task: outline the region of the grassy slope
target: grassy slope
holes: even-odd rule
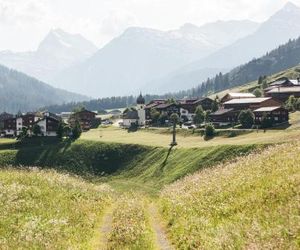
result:
[[[229,92],[252,92],[254,89],[259,87],[257,81],[255,81],[240,86],[225,90],[211,95],[210,97],[214,99],[217,94],[220,97],[222,97]],[[298,66],[286,70],[275,74],[274,74],[268,77],[268,82],[270,82],[282,77],[287,77],[291,79],[296,79],[299,77],[300,67]]]
[[[109,197],[112,193],[109,187],[105,185],[94,185],[86,182],[76,177],[71,177],[67,175],[59,174],[53,171],[39,171],[35,169],[25,170],[1,169],[0,174],[0,241],[0,249],[66,249],[70,247],[73,249],[88,249],[92,248],[91,241],[97,228],[102,210],[109,202]]]
[[[174,244],[181,249],[243,249],[247,248],[256,249],[298,249],[300,245],[300,215],[299,211],[300,189],[300,143],[295,143],[290,145],[286,144],[269,149],[262,153],[245,157],[235,163],[222,165],[212,169],[207,169],[177,182],[164,189],[161,195],[162,210],[167,223]]]
[[[49,167],[67,171],[82,175],[91,175],[102,176],[102,180],[110,182],[120,189],[142,189],[150,192],[154,192],[162,186],[205,167],[211,166],[221,161],[231,159],[242,154],[246,154],[259,147],[258,145],[245,145],[241,146],[227,145],[213,147],[199,148],[173,148],[170,152],[168,148],[154,147],[150,147],[138,145],[105,143],[89,141],[78,141],[69,145],[67,142],[51,145],[21,147],[17,149],[9,149],[0,151],[0,166],[9,165],[19,165]]]

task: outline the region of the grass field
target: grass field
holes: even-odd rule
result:
[[[92,240],[97,229],[103,209],[109,204],[112,193],[111,189],[106,185],[95,185],[82,180],[78,177],[74,177],[64,174],[60,174],[53,171],[42,171],[35,168],[19,170],[9,169],[0,169],[0,249],[70,249],[70,245],[74,249],[91,249],[93,242]]]
[[[287,129],[270,129],[265,132],[263,130],[255,131],[251,133],[237,136],[232,138],[216,137],[210,140],[206,141],[200,136],[183,136],[179,134],[177,137],[178,147],[181,148],[185,148],[206,147],[222,145],[234,145],[257,144],[267,144],[283,142],[287,142],[295,139],[296,138],[300,138],[300,112],[290,114],[291,127]],[[138,144],[151,146],[168,147],[171,141],[171,134],[162,134],[155,132],[139,130],[139,131],[130,133],[126,130],[114,127],[109,127],[103,128],[94,129],[82,134],[81,139],[84,140],[91,140],[105,142],[113,142],[129,144]]]
[[[165,188],[160,197],[161,209],[167,224],[170,237],[178,249],[300,249],[300,209],[299,205],[300,197],[300,143],[288,144],[271,148],[262,153],[252,155],[242,158],[237,162],[230,164],[224,164],[212,169],[206,169],[192,176],[187,177]]]

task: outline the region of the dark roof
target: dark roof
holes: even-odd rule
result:
[[[13,115],[5,112],[4,112],[0,114],[0,121],[5,121],[3,120],[9,119],[15,117]]]
[[[295,92],[299,93],[300,91],[300,86],[296,86],[292,87],[276,87],[266,92],[269,93],[297,93]]]
[[[286,77],[281,77],[283,78],[280,78],[270,83],[270,86],[281,86],[286,85],[293,86],[293,85],[297,86],[298,85],[299,87],[299,83],[298,80],[292,80]]]
[[[230,108],[232,109],[220,109],[215,112],[210,114],[212,116],[216,116],[225,114],[230,112],[234,110],[235,109]]]
[[[139,104],[145,104],[145,99],[142,95],[141,93],[137,99],[136,103]]]
[[[83,110],[82,110],[78,112],[71,114],[73,115],[77,115],[83,113],[91,113],[96,115],[96,113],[85,109]]]
[[[194,104],[200,103],[201,102],[205,100],[208,100],[213,101],[213,100],[207,97],[196,98],[196,97],[194,98],[190,98],[178,100],[179,103],[183,105]]]
[[[132,111],[129,111],[123,115],[123,119],[139,119],[138,114],[139,113],[135,110],[130,110]]]
[[[158,105],[154,108],[159,109],[164,109],[177,104],[174,103],[163,103]]]
[[[147,105],[146,106],[145,108],[147,109],[150,109],[155,107],[159,105],[159,103],[151,103]]]

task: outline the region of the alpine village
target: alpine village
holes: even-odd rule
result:
[[[122,0],[98,1],[0,0],[0,167],[0,250],[176,250],[296,250],[300,249],[300,0],[242,0],[226,1],[184,0],[144,1]]]

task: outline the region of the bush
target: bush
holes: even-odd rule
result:
[[[206,125],[204,133],[204,138],[207,139],[214,137],[215,133],[215,129],[213,125],[211,124],[207,124],[209,125]]]
[[[243,128],[251,128],[253,126],[255,117],[253,112],[249,109],[247,110],[242,110],[239,115],[238,118],[239,121]]]
[[[74,127],[72,129],[72,137],[75,141],[77,139],[81,136],[82,130],[80,124],[78,120],[76,120],[75,123]]]

